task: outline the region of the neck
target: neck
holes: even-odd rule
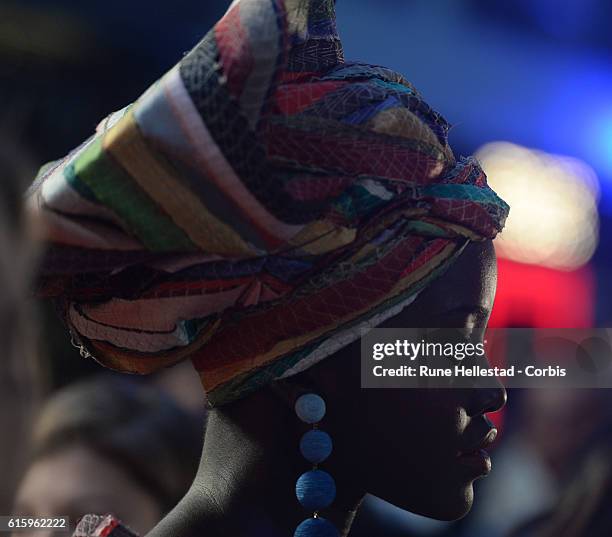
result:
[[[270,537],[291,537],[299,523],[310,516],[297,501],[295,494],[295,482],[300,475],[309,469],[309,464],[300,455],[298,446],[301,430],[299,421],[291,412],[279,411],[278,400],[272,400],[268,393],[249,398],[248,407],[240,404],[228,409],[215,409],[209,415],[202,458],[197,476],[190,490],[182,501],[147,537],[160,537],[170,535],[181,537],[219,536],[252,537],[263,535]],[[342,536],[347,534],[363,494],[356,493],[349,479],[345,480],[335,473],[333,465],[324,464],[323,468],[328,470],[337,481],[337,497],[332,506],[320,514],[335,524]]]

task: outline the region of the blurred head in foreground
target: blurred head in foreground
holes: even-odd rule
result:
[[[21,482],[15,504],[15,515],[40,517],[69,516],[72,524],[86,512],[111,513],[122,518],[126,524],[141,532],[147,532],[186,492],[196,472],[201,440],[201,425],[198,420],[183,411],[163,393],[147,385],[113,377],[100,377],[64,388],[46,403],[33,429],[31,463]],[[41,536],[40,529],[35,534]]]
[[[5,125],[4,116],[0,120],[0,357],[0,427],[11,440],[0,442],[0,474],[2,481],[0,488],[0,512],[9,512],[15,488],[23,463],[22,448],[40,392],[42,377],[35,366],[36,317],[31,302],[26,300],[36,264],[36,248],[22,210],[21,197],[26,184],[35,169],[34,162],[25,147],[15,141],[15,136]]]

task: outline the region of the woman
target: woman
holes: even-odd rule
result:
[[[489,458],[476,452],[496,435],[484,414],[502,407],[504,389],[436,391],[360,390],[357,342],[362,331],[377,326],[459,326],[481,335],[490,312],[495,288],[494,253],[490,242],[503,227],[509,207],[488,188],[483,172],[472,158],[456,161],[447,143],[448,125],[402,76],[386,68],[345,61],[336,29],[332,0],[238,0],[202,42],[138,101],[102,122],[95,137],[40,175],[31,192],[31,204],[45,222],[49,248],[41,292],[56,299],[81,352],[112,368],[144,374],[189,358],[200,375],[211,411],[201,466],[191,492],[150,535],[292,535],[333,535],[346,531],[363,494],[368,491],[412,511],[448,520],[465,514],[472,502],[471,482],[489,470]],[[329,457],[329,437],[314,432],[306,440],[306,458],[324,466],[335,479],[321,473],[307,474],[296,487],[303,509],[293,496],[295,479],[309,467],[295,445],[319,421],[335,442]]]
[[[66,516],[74,523],[89,509],[112,513],[140,532],[149,531],[168,510],[176,504],[189,488],[197,466],[202,429],[197,418],[186,413],[162,392],[148,385],[114,377],[102,376],[74,384],[57,392],[45,404],[32,430],[31,459],[18,491],[14,508],[15,516],[55,517]],[[41,528],[31,534],[43,537]],[[58,530],[49,529],[49,536]]]

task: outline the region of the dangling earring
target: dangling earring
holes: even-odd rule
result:
[[[336,497],[336,487],[335,482],[331,475],[322,470],[318,469],[318,465],[329,457],[333,448],[332,440],[329,434],[319,429],[318,425],[325,415],[326,411],[325,401],[317,394],[310,393],[303,395],[296,400],[295,411],[300,420],[308,424],[312,425],[312,429],[303,435],[300,442],[300,450],[305,459],[313,464],[313,468],[300,476],[296,483],[296,496],[301,505],[308,510],[313,512],[313,516],[303,521],[295,530],[294,537],[339,537],[339,532],[331,522],[319,516],[318,511],[329,507]]]

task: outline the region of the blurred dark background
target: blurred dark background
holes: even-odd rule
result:
[[[578,327],[609,326],[612,321],[612,63],[612,3],[606,0],[338,0],[338,20],[347,58],[385,65],[403,73],[452,124],[451,143],[457,155],[477,154],[495,189],[513,206],[508,228],[497,242],[500,274],[497,302],[491,323],[497,326]],[[40,164],[61,157],[91,134],[99,120],[132,101],[191,49],[228,7],[228,0],[154,2],[150,1],[0,0],[0,137],[2,169],[19,168],[21,176],[32,174]],[[498,480],[493,475],[482,488],[484,500],[466,520],[457,525],[440,524],[405,515],[375,501],[372,512],[399,527],[397,535],[501,535],[557,501],[561,484],[575,465],[576,439],[564,443],[563,435],[581,425],[580,439],[610,422],[607,414],[593,411],[606,406],[609,397],[603,392],[575,395],[517,393],[504,417]],[[38,368],[42,392],[48,393],[100,369],[94,364],[78,357],[49,307],[41,306],[42,329]],[[569,408],[587,410],[570,414]]]

